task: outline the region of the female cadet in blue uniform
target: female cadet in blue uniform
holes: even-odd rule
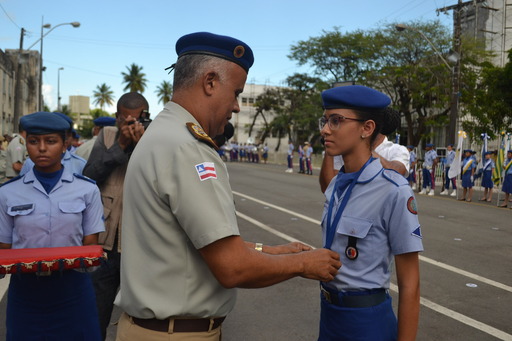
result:
[[[465,156],[462,162],[462,171],[461,176],[462,180],[463,194],[461,199],[458,200],[464,201],[471,202],[472,200],[474,181],[474,176],[476,165],[475,159],[472,155],[472,150],[468,150],[470,149],[464,151]]]
[[[96,244],[99,232],[104,231],[103,210],[98,188],[91,180],[69,172],[61,163],[61,158],[66,149],[64,142],[65,131],[69,128],[69,124],[57,115],[44,112],[38,112],[21,118],[20,122],[27,134],[27,152],[36,165],[24,175],[13,179],[0,187],[0,248],[9,249],[76,246]],[[85,341],[101,339],[92,283],[88,274],[72,270],[47,274],[26,274],[12,275],[9,286],[6,323],[7,327],[7,340],[81,340]]]
[[[478,199],[481,201],[485,201],[489,202],[492,200],[493,188],[494,184],[492,180],[492,174],[495,168],[495,164],[491,157],[493,152],[485,152],[484,155],[485,160],[483,161],[483,165],[482,167],[483,171],[482,182],[481,184],[484,188],[484,192],[482,198]]]
[[[384,109],[391,103],[386,95],[367,87],[354,85],[334,88],[324,91],[322,97],[325,112],[319,123],[327,155],[342,155],[345,162],[344,167],[329,185],[325,193],[326,199],[322,222],[322,227],[324,246],[340,253],[343,264],[334,280],[328,283],[321,283],[321,311],[319,340],[366,340],[371,341],[414,340],[417,332],[419,309],[419,271],[418,252],[423,250],[414,195],[406,179],[395,171],[384,169],[379,160],[371,157],[371,146],[382,125]],[[391,298],[388,293],[393,256],[395,261],[399,293],[398,322],[392,309]]]

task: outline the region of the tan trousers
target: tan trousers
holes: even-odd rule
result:
[[[199,332],[183,333],[185,332],[172,333],[155,331],[143,328],[133,323],[132,318],[125,313],[123,313],[120,318],[117,329],[116,341],[193,341],[197,340],[204,341],[221,341],[221,327],[220,327],[209,332]]]

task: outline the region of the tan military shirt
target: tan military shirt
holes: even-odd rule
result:
[[[154,318],[163,319],[174,316],[215,317],[226,316],[235,304],[236,290],[223,288],[215,278],[197,250],[227,236],[239,235],[232,193],[226,167],[213,147],[195,138],[186,126],[187,122],[198,123],[182,106],[169,102],[151,124],[132,154],[126,174],[124,192],[121,286],[116,302],[127,314],[140,318]]]

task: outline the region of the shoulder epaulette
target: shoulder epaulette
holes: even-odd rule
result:
[[[383,169],[382,173],[383,177],[397,186],[407,185],[409,183],[408,182],[405,177],[396,171],[391,169]]]
[[[186,125],[189,131],[196,139],[209,145],[215,149],[217,150],[219,149],[218,147],[212,139],[212,138],[205,133],[201,126],[192,122],[187,122]]]
[[[1,187],[7,184],[18,180],[22,178],[24,176],[19,175],[15,177],[14,177],[11,179],[1,184],[0,183],[0,187]]]
[[[94,184],[96,184],[96,181],[92,179],[81,174],[75,173],[72,174],[77,178],[90,182]]]

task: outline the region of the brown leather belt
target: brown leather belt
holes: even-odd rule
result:
[[[134,317],[131,317],[133,323],[143,328],[155,331],[164,332],[207,332],[215,329],[221,326],[226,317],[214,318],[210,319],[206,318],[200,319],[175,319],[168,318],[163,320],[152,318],[154,319],[142,319]],[[171,331],[169,327],[172,320],[174,321],[174,326]],[[213,321],[211,328],[210,327],[211,321]]]

